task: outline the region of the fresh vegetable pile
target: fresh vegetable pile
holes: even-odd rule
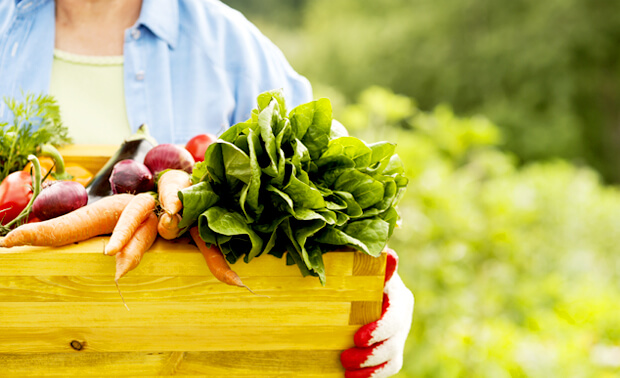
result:
[[[143,166],[143,162],[146,155],[157,143],[150,135],[147,126],[143,124],[138,129],[133,135],[126,139],[115,153],[99,171],[88,185],[88,190],[89,204],[110,195],[120,193],[135,193],[138,188],[152,189],[152,184],[149,179],[149,175],[144,171],[149,169]],[[115,169],[117,165],[124,160],[128,160],[138,163],[126,166],[126,168],[136,168],[134,169],[128,169],[120,168],[127,163],[121,163],[119,168]],[[124,177],[123,171],[131,171],[128,178]],[[126,185],[130,180],[134,180],[133,185]],[[120,175],[117,183],[115,180],[116,175]]]
[[[269,91],[258,96],[258,109],[254,110],[250,120],[235,125],[226,131],[206,150],[204,162],[197,163],[192,174],[193,185],[178,192],[183,204],[181,228],[189,227],[197,221],[200,237],[208,244],[217,246],[232,264],[242,257],[246,262],[264,253],[286,258],[287,264],[297,264],[303,275],[316,275],[325,284],[325,271],[321,254],[347,246],[377,257],[381,253],[397,222],[398,216],[395,206],[402,195],[407,183],[399,157],[394,153],[395,145],[387,142],[367,144],[356,138],[342,135],[335,128],[332,132],[332,113],[330,100],[323,99],[300,105],[287,114],[284,98],[281,91]]]
[[[188,230],[214,276],[224,283],[248,288],[228,265],[243,257],[246,262],[264,253],[286,259],[288,265],[297,264],[303,275],[318,276],[323,285],[326,277],[322,254],[347,246],[376,257],[381,253],[393,231],[399,217],[395,208],[407,185],[400,159],[394,152],[396,145],[386,142],[370,144],[346,135],[346,130],[332,120],[331,103],[325,98],[298,106],[288,114],[282,91],[269,91],[258,96],[258,106],[248,121],[234,125],[217,139],[211,135],[200,135],[190,140],[185,148],[170,144],[156,145],[144,124],[117,152],[85,188],[80,184],[69,181],[47,182],[39,195],[42,178],[39,160],[32,156],[35,175],[21,178],[23,183],[6,182],[16,194],[21,187],[24,205],[16,220],[26,218],[32,210],[39,222],[23,224],[11,230],[11,223],[4,226],[5,238],[0,239],[0,247],[8,248],[21,245],[62,246],[99,235],[112,234],[103,252],[116,257],[116,282],[137,265],[159,235],[166,239],[175,239]],[[38,148],[40,154],[54,158],[57,180],[66,180],[62,158],[52,146],[44,145]]]
[[[23,101],[4,99],[10,113],[7,121],[0,123],[0,235],[4,235],[17,226],[38,219],[44,219],[63,214],[84,205],[86,193],[84,187],[92,178],[92,174],[81,166],[74,164],[65,166],[62,157],[53,145],[62,145],[70,142],[66,129],[62,124],[59,113],[59,109],[53,97],[44,95],[25,94]],[[42,176],[46,183],[41,186]],[[37,197],[42,187],[41,196]],[[41,157],[40,162],[35,155]]]

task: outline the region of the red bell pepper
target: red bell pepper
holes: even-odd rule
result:
[[[0,185],[0,224],[6,224],[15,219],[28,204],[33,194],[32,189],[32,180],[29,172],[17,171],[10,174],[4,179]]]

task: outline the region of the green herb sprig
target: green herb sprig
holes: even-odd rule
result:
[[[58,146],[71,142],[67,128],[62,125],[59,108],[54,98],[50,95],[37,95],[30,93],[23,96],[23,101],[18,101],[13,98],[5,98],[4,102],[12,114],[12,118],[7,122],[0,122],[0,182],[10,173],[24,168],[28,161],[28,155],[36,153],[39,146],[48,143]]]

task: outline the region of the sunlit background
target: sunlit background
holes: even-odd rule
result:
[[[620,147],[620,8],[615,0],[525,0],[503,1],[479,0],[294,0],[229,0],[281,48],[295,69],[311,80],[316,96],[331,97],[337,118],[356,135],[368,141],[398,141],[397,151],[405,163],[410,181],[408,192],[400,205],[403,227],[395,232],[390,245],[401,255],[400,274],[417,299],[414,319],[405,354],[405,364],[399,377],[614,377],[620,374],[620,273]]]

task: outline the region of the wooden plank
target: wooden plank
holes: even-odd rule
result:
[[[385,274],[386,257],[386,253],[383,253],[377,258],[361,253],[355,253],[352,272],[354,276],[374,276],[381,279],[379,284],[374,288],[381,289],[379,298],[372,301],[366,301],[359,298],[351,303],[349,325],[364,325],[379,319],[381,315],[383,294],[382,294],[383,278]]]
[[[383,277],[357,276],[329,276],[325,287],[314,277],[247,277],[243,280],[258,294],[265,296],[272,302],[295,302],[302,298],[307,302],[328,302],[381,301]],[[0,302],[30,302],[109,302],[120,303],[120,298],[112,277],[92,276],[20,276],[14,277],[0,276]],[[134,302],[158,302],[165,301],[188,302],[220,302],[224,299],[228,302],[264,302],[266,298],[249,293],[246,289],[222,284],[213,277],[197,276],[178,277],[134,276],[130,273],[120,281],[123,296],[130,306]]]
[[[386,253],[382,253],[379,257],[375,257],[362,253],[356,252],[358,253],[354,253],[353,269],[352,274],[355,276],[385,276]]]
[[[290,351],[281,350],[267,352],[263,351],[257,352],[236,351],[220,353],[194,353],[187,353],[185,359],[176,372],[180,374],[199,374],[212,376],[214,374],[228,377],[228,373],[236,376],[249,377],[257,376],[278,377],[286,376],[297,377],[342,377],[344,372],[339,360],[340,351],[325,350],[311,351]]]
[[[81,275],[114,277],[115,261],[113,257],[102,255],[104,242],[107,242],[108,237],[98,237],[82,242],[58,248],[42,247],[30,247],[0,248],[0,276],[79,276]],[[146,253],[138,268],[128,274],[135,276],[211,276],[203,257],[193,245],[187,243],[185,238],[175,243],[158,239],[151,250]],[[278,276],[301,277],[299,270],[296,266],[287,266],[284,260],[270,255],[263,255],[252,260],[249,264],[239,261],[231,267],[242,277],[274,277]],[[355,252],[331,252],[324,255],[325,270],[328,276],[352,276],[353,264]]]
[[[342,377],[343,370],[339,362],[339,351],[328,350],[302,351],[277,350],[272,351],[184,352],[137,352],[91,353],[17,354],[0,354],[0,366],[2,366],[2,376],[7,377],[40,376],[98,376],[102,375],[113,376],[164,376],[173,374],[180,376],[205,375],[211,377],[285,377]]]
[[[89,170],[95,175],[116,151],[120,147],[117,145],[70,145],[59,148],[59,150],[66,164],[78,164]]]
[[[84,302],[80,303],[64,302],[59,303],[51,302],[4,302],[0,307],[0,326],[5,327],[25,328],[32,327],[132,327],[138,328],[149,327],[181,327],[189,325],[193,327],[222,326],[292,326],[314,326],[320,318],[321,325],[328,326],[348,325],[350,304],[346,302],[317,303],[295,302],[284,302],[274,303],[265,298],[266,302],[218,302],[205,303],[177,302],[130,302],[130,312],[120,303],[100,303]]]
[[[159,375],[173,375],[177,374],[179,367],[185,359],[187,352],[171,352],[169,356],[165,360],[162,368],[158,372]]]
[[[172,352],[160,353],[83,353],[71,352],[67,353],[45,354],[41,353],[25,354],[0,354],[0,366],[2,366],[2,376],[9,377],[40,376],[89,376],[106,375],[110,376],[147,375],[156,376]]]
[[[352,325],[364,325],[370,323],[379,319],[381,315],[382,305],[382,301],[355,301],[351,303],[351,306],[349,324]]]
[[[149,327],[148,323],[141,328],[129,327],[89,328],[71,327],[32,327],[28,328],[0,327],[0,353],[59,353],[76,351],[71,346],[72,341],[81,346],[79,353],[100,352],[147,351],[230,351],[242,349],[246,351],[289,350],[343,350],[352,346],[353,335],[360,326],[246,326],[242,325],[197,327],[190,324],[182,327]]]

